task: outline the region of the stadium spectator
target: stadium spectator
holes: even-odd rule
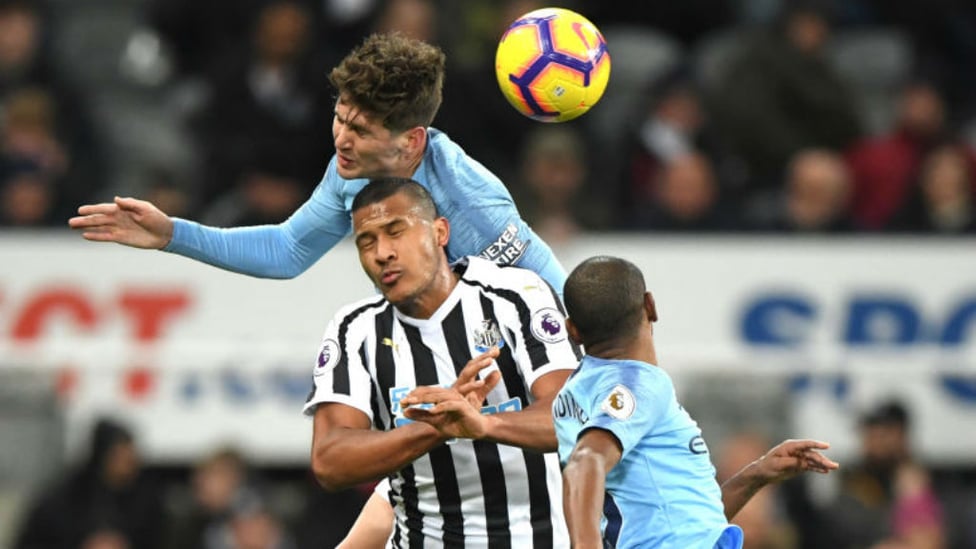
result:
[[[912,457],[909,412],[901,402],[894,400],[880,403],[862,416],[860,423],[860,461],[845,469],[840,478],[841,484],[839,496],[825,508],[825,546],[846,549],[869,547],[880,549],[900,548],[913,549],[939,549],[944,547],[945,537],[941,504],[931,485],[929,472]]]
[[[588,185],[589,167],[586,145],[581,135],[573,127],[553,126],[542,126],[533,130],[524,137],[520,162],[520,176],[516,184],[511,186],[511,191],[525,219],[541,237],[554,246],[566,243],[585,229],[592,229],[600,227],[601,203],[597,197],[590,196]]]
[[[286,187],[291,196],[275,215],[256,221],[266,223],[283,221],[302,201],[314,187],[315,178],[324,170],[326,164],[321,145],[329,140],[328,128],[321,122],[328,118],[331,95],[322,60],[315,54],[310,13],[295,0],[277,0],[268,4],[258,12],[249,41],[250,48],[242,48],[223,62],[221,70],[214,73],[212,93],[193,123],[202,152],[198,201],[208,206],[218,199],[240,194],[253,194],[255,174],[247,170],[255,157],[274,156],[294,174],[287,186],[279,182],[274,188]]]
[[[826,473],[839,467],[817,451],[830,446],[814,440],[789,440],[758,456],[719,487],[700,427],[677,401],[671,377],[658,367],[652,325],[659,318],[653,296],[647,291],[641,271],[632,263],[614,257],[602,256],[588,259],[575,268],[566,283],[567,329],[571,339],[587,349],[578,369],[559,392],[552,410],[563,468],[565,512],[573,547],[713,547],[717,549],[740,549],[743,542],[741,529],[728,523],[761,488],[807,471]]]
[[[900,211],[896,213],[889,228],[895,231],[923,234],[976,234],[976,169],[972,152],[963,143],[951,142],[934,148],[922,159],[917,179]]]
[[[919,80],[907,83],[900,95],[894,127],[885,135],[866,138],[852,145],[845,154],[853,179],[852,214],[856,222],[867,229],[878,230],[885,228],[906,199],[914,176],[926,151],[945,138],[948,132],[944,102],[938,90],[928,82]]]
[[[52,31],[50,21],[42,7],[43,3],[29,0],[0,0],[0,107],[4,112],[4,154],[30,154],[41,167],[50,167],[51,162],[58,164],[54,198],[54,213],[63,218],[74,208],[65,206],[91,199],[103,185],[105,171],[100,140],[92,120],[85,96],[59,69],[51,53],[49,37]]]
[[[745,194],[752,196],[776,189],[789,158],[802,148],[817,147],[839,150],[849,145],[861,132],[852,94],[824,54],[830,38],[831,26],[827,12],[813,2],[791,2],[786,4],[780,17],[764,32],[759,33],[731,62],[709,102],[717,124],[726,142],[747,164],[749,184]]]
[[[572,371],[580,351],[566,338],[558,297],[537,273],[522,269],[504,269],[482,258],[469,257],[451,266],[445,253],[451,229],[446,219],[438,216],[432,197],[416,182],[398,177],[373,180],[355,196],[352,206],[355,241],[363,269],[382,294],[342,307],[327,328],[314,373],[314,389],[303,411],[314,418],[311,466],[322,486],[335,490],[388,476],[396,515],[395,544],[423,545],[427,539],[448,545],[535,547],[565,547],[567,542],[559,495],[559,473],[550,408],[553,396]],[[484,367],[495,369],[483,382],[483,390],[466,388]]]
[[[13,547],[17,549],[151,549],[160,547],[164,524],[159,494],[142,474],[138,450],[132,435],[125,427],[110,420],[98,420],[92,431],[90,452],[84,463],[39,497],[28,512]]]
[[[736,222],[730,213],[734,209],[723,207],[719,200],[720,190],[709,158],[698,152],[692,152],[673,159],[663,165],[654,188],[654,201],[644,211],[635,211],[632,226],[657,231],[684,232],[713,232],[730,229],[736,227]]]
[[[491,260],[515,264],[535,270],[559,290],[566,274],[546,243],[524,223],[504,185],[440,131],[429,127],[440,105],[445,59],[443,52],[433,46],[396,35],[373,35],[357,48],[330,74],[339,91],[333,122],[333,133],[337,151],[312,197],[282,224],[230,229],[219,229],[169,217],[149,202],[123,197],[112,203],[83,206],[69,224],[89,240],[115,242],[142,248],[163,249],[235,271],[270,278],[290,278],[302,273],[350,231],[349,205],[354,195],[365,186],[369,178],[383,176],[411,177],[429,189],[442,214],[451,221],[454,235],[447,252],[451,260],[478,254]]]
[[[180,509],[180,513],[171,518],[170,539],[168,546],[172,549],[208,549],[215,546],[228,529],[228,525],[233,517],[235,506],[245,508],[258,498],[258,494],[249,477],[249,468],[243,457],[237,450],[228,447],[220,449],[207,456],[194,467],[191,481],[192,499],[189,505]]]
[[[847,233],[856,230],[849,213],[851,186],[850,177],[842,156],[830,150],[806,149],[798,152],[791,160],[787,169],[782,205],[774,210],[777,215],[768,228],[777,231],[800,233]]]
[[[622,186],[617,208],[623,214],[618,223],[621,228],[639,227],[647,211],[656,201],[656,187],[667,164],[681,157],[698,152],[706,156],[714,167],[715,175],[721,189],[734,191],[742,183],[741,162],[734,158],[717,136],[708,111],[703,104],[702,93],[686,67],[678,67],[650,85],[647,94],[646,113],[639,113],[641,117],[629,135],[625,148]],[[722,202],[731,202],[736,197],[730,193]]]

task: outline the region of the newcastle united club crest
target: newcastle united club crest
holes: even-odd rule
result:
[[[483,320],[479,329],[474,330],[473,341],[476,350],[481,353],[487,352],[489,348],[496,345],[500,348],[504,347],[505,343],[497,324],[492,318]]]

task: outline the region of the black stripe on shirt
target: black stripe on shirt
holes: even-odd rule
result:
[[[428,451],[438,502],[439,510],[443,520],[443,540],[446,546],[464,546],[464,530],[460,491],[452,451],[446,444],[442,444]],[[429,347],[423,342],[420,332],[416,327],[406,324],[402,324],[413,360],[416,386],[438,385],[439,381],[433,354]]]
[[[511,538],[506,479],[497,444],[476,439],[473,443],[478,467],[485,506],[486,529],[488,536],[488,548],[493,549],[509,549],[511,545]],[[442,328],[449,352],[456,371],[460,372],[465,364],[472,359],[461,304],[460,302],[442,322]],[[485,317],[493,319],[493,315],[483,310]]]
[[[375,345],[376,388],[385,405],[386,410],[391,411],[390,390],[396,383],[396,367],[393,353],[394,349],[392,340],[393,334],[393,307],[389,307],[381,313],[375,316],[374,323],[374,328],[376,340]],[[385,429],[390,429],[394,427],[392,417],[388,417]]]
[[[408,533],[408,545],[409,549],[424,549],[423,519],[423,515],[419,509],[419,499],[414,470],[412,465],[408,465],[398,472],[404,481],[401,490],[401,495],[404,505],[404,510],[406,517],[405,525]]]
[[[346,342],[349,326],[354,320],[364,312],[370,309],[386,305],[385,299],[381,298],[377,301],[367,303],[355,309],[346,315],[340,323],[337,334],[340,358],[338,363],[333,370],[333,392],[337,394],[350,395],[350,386],[348,366],[348,353],[346,347]]]
[[[548,488],[548,478],[544,454],[523,450],[528,482],[531,521],[533,532],[533,549],[539,549],[552,548],[554,544],[551,505]]]
[[[373,419],[373,425],[378,430],[383,430],[383,418],[379,403],[381,402],[377,394],[377,389],[375,383],[370,383],[370,401]],[[367,343],[365,339],[359,350],[359,354],[361,362],[368,375],[369,370],[368,366]]]

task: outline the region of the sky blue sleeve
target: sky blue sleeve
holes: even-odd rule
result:
[[[351,222],[341,192],[341,181],[336,173],[333,158],[321,183],[317,186],[309,200],[281,224],[249,227],[219,228],[206,226],[187,220],[175,218],[173,238],[164,251],[178,254],[231,271],[263,278],[294,278],[306,270],[350,232]]]
[[[592,398],[590,420],[582,429],[599,428],[612,432],[621,444],[623,456],[635,448],[644,436],[665,416],[669,401],[667,388],[649,376],[639,368],[618,368],[602,377],[598,388],[591,392]],[[624,404],[633,406],[628,414],[626,410],[616,412],[616,416],[611,414],[611,400],[616,397]],[[622,388],[630,395],[623,395]]]

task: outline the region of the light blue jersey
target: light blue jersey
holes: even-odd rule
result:
[[[553,402],[553,413],[558,440],[560,461],[565,466],[582,431],[592,428],[605,429],[616,437],[622,448],[621,460],[607,475],[603,522],[604,546],[619,548],[729,549],[742,547],[742,530],[727,523],[713,465],[698,425],[678,402],[671,379],[663,370],[645,362],[601,359],[586,355]]]
[[[468,255],[478,256],[503,264],[514,264],[537,272],[561,294],[567,275],[548,245],[537,236],[521,218],[509,192],[498,178],[482,165],[470,157],[443,132],[430,128],[428,132],[429,142],[422,161],[413,178],[429,191],[441,215],[447,218],[451,227],[451,236],[447,251],[451,262]],[[356,194],[368,183],[367,179],[344,180],[338,175],[334,156],[322,179],[309,200],[282,224],[224,229],[204,226],[187,220],[175,219],[173,238],[165,250],[233,271],[266,278],[292,278],[302,273],[351,231],[351,205]]]

